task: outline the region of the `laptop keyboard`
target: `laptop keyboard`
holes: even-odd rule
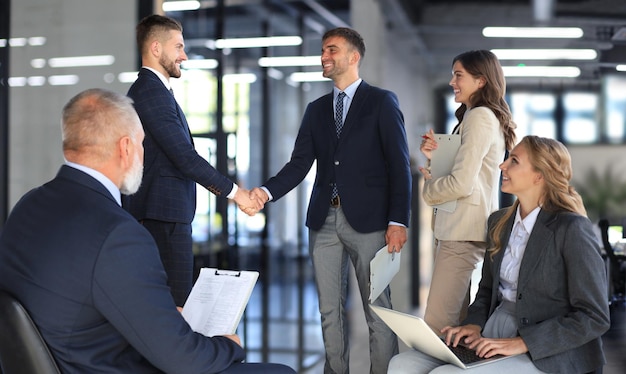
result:
[[[448,346],[457,357],[465,364],[467,364],[479,361],[484,360],[484,358],[477,356],[476,351],[461,345],[455,346],[457,347],[452,346]]]

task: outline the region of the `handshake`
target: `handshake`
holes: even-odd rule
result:
[[[270,199],[268,195],[262,188],[256,187],[251,190],[247,190],[243,188],[239,188],[236,193],[234,199],[238,206],[240,210],[250,216],[254,216],[257,213],[264,208],[265,203]]]

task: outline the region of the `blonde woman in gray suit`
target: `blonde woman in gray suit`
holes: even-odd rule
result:
[[[432,206],[456,200],[456,209],[452,212],[434,208],[433,221],[435,252],[433,272],[424,319],[436,332],[448,325],[456,325],[465,317],[469,303],[470,276],[485,254],[487,221],[488,215],[499,208],[499,165],[504,159],[506,150],[511,150],[515,143],[515,128],[509,107],[504,98],[506,86],[501,64],[493,53],[485,50],[464,52],[453,59],[451,84],[456,102],[461,103],[455,114],[459,122],[453,132],[461,135],[461,143],[450,174],[436,179],[432,178],[428,168],[420,168],[425,180],[422,196],[427,204]],[[423,139],[420,149],[430,162],[432,150],[438,148],[432,129]]]
[[[502,191],[515,195],[517,199],[512,206],[494,212],[488,219],[489,249],[485,256],[481,279],[476,297],[462,326],[446,327],[441,331],[448,345],[464,344],[475,351],[478,356],[487,358],[497,355],[514,356],[468,369],[462,369],[415,350],[406,351],[394,357],[390,363],[387,373],[396,374],[461,374],[600,373],[606,361],[602,346],[602,336],[610,326],[606,271],[593,225],[587,217],[581,196],[570,185],[572,174],[571,158],[565,146],[556,140],[527,135],[511,152],[509,158],[501,164],[502,176]]]

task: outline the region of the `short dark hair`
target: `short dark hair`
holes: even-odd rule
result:
[[[136,35],[137,45],[142,54],[143,54],[145,48],[148,41],[159,34],[173,30],[182,32],[183,30],[181,23],[174,19],[156,14],[152,14],[143,18],[136,27]]]
[[[359,33],[355,30],[350,28],[343,27],[339,27],[327,31],[322,38],[323,43],[328,37],[341,37],[345,39],[349,44],[357,50],[360,55],[361,59],[363,59],[365,54],[365,44],[363,39]]]

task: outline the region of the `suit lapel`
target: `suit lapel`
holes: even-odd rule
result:
[[[181,126],[183,127],[183,131],[187,134],[189,140],[192,145],[194,144],[192,135],[185,116],[176,99],[167,88],[163,83],[159,77],[152,71],[148,69],[142,68],[139,72],[139,76],[144,75],[148,78],[157,82],[158,82],[158,86],[162,88],[163,94],[170,98],[175,106],[177,111],[177,116],[179,117]]]
[[[327,130],[329,134],[329,138],[333,140],[333,144],[336,144],[337,142],[336,128],[334,120],[334,113],[333,92],[330,93],[321,98],[321,108],[324,108],[320,111],[321,115],[322,124],[325,123],[327,124]]]
[[[503,258],[511,234],[513,223],[515,219],[515,215],[514,213],[511,218],[509,218],[501,234],[501,243],[503,244],[503,248],[495,255],[493,261],[494,267],[493,271],[494,279],[493,290],[497,293],[500,280],[500,271]]]
[[[357,121],[358,116],[364,104],[369,93],[369,85],[365,81],[361,81],[361,83],[358,87],[353,97],[344,122],[342,132],[341,138],[339,140],[340,143],[343,138],[347,137],[352,127],[354,127]]]

